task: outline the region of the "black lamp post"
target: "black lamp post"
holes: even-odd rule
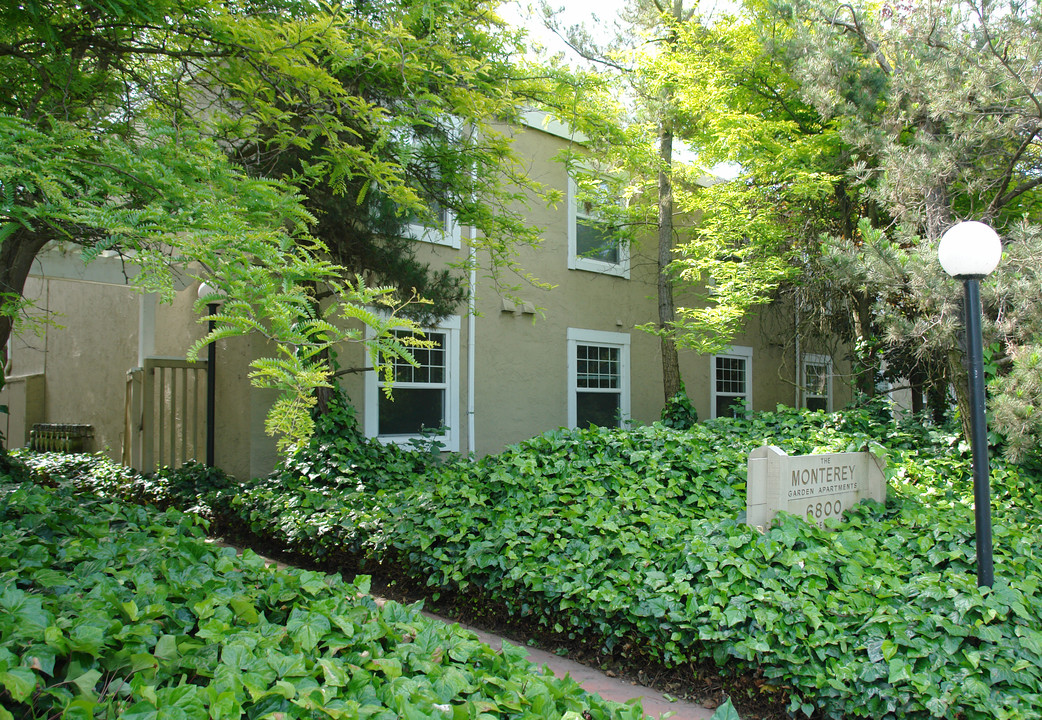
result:
[[[205,464],[209,467],[215,467],[215,407],[216,385],[216,342],[209,342],[207,349],[207,376],[206,399],[206,452]],[[207,303],[207,307],[209,319],[207,328],[209,333],[213,332],[215,328],[214,317],[221,302],[215,299],[220,291],[204,282],[198,287],[198,295],[200,299],[209,297],[212,301]]]
[[[990,587],[994,581],[988,452],[981,321],[980,280],[992,272],[998,264],[1002,251],[1001,242],[996,232],[989,226],[979,222],[969,221],[960,223],[947,230],[941,238],[938,254],[943,268],[948,274],[964,283],[964,316],[966,336],[971,412],[971,438],[974,490],[975,528],[978,586]]]

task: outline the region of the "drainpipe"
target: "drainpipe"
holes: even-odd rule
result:
[[[142,293],[139,297],[138,322],[138,355],[137,366],[143,369],[145,358],[155,354],[155,344],[156,330],[155,326],[156,314],[156,293]]]
[[[800,334],[799,330],[800,326],[800,315],[798,298],[796,296],[794,304],[794,326],[795,348],[795,402],[794,407],[798,409],[801,407],[801,386],[802,382],[801,363],[801,351]]]
[[[476,291],[477,287],[476,250],[474,244],[477,234],[477,229],[471,226],[470,231],[470,245],[468,251],[469,278],[468,322],[467,400],[467,442],[468,456],[476,451],[475,430],[475,364],[476,350],[475,346],[476,330]]]

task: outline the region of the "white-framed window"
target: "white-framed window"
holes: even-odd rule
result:
[[[406,218],[405,229],[405,236],[418,241],[447,246],[457,249],[461,248],[461,232],[454,213],[439,203],[432,197],[424,197],[422,191],[418,191],[425,203],[429,212],[421,214],[415,213]],[[431,140],[422,138],[415,128],[398,128],[391,133],[395,139],[403,148],[404,161],[406,168],[411,159],[418,159],[425,168],[425,172],[438,174],[437,167],[422,159]],[[447,138],[442,138],[439,142],[452,142],[459,140],[460,127],[454,122]],[[435,147],[440,140],[434,139]]]
[[[612,427],[621,427],[630,418],[630,336],[626,333],[608,332],[569,328],[567,332],[568,374],[568,425],[573,428],[583,428],[593,425]]]
[[[829,412],[832,410],[832,361],[830,356],[818,354],[805,354],[802,361],[801,382],[803,401],[803,407],[809,410]]]
[[[713,356],[711,362],[711,403],[712,417],[735,417],[750,412],[752,407],[752,348],[745,346],[733,346],[724,352]]]
[[[367,436],[389,443],[411,444],[433,440],[442,444],[446,451],[459,451],[459,404],[460,370],[459,352],[460,316],[451,316],[433,328],[425,328],[422,339],[433,342],[433,347],[411,347],[411,353],[418,364],[414,366],[401,359],[394,360],[392,391],[390,399],[385,392],[386,381],[382,374],[372,372],[366,373],[365,431]]]
[[[406,236],[418,241],[447,246],[457,249],[461,248],[461,232],[454,213],[436,202],[432,201],[428,203],[431,210],[431,216],[423,218],[415,216],[410,217],[405,229]]]
[[[630,277],[630,261],[628,244],[613,237],[608,224],[596,214],[591,202],[578,199],[578,186],[574,178],[568,177],[568,268],[612,275],[626,278]]]

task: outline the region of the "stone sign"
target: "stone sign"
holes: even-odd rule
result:
[[[881,459],[869,452],[842,453],[798,456],[789,456],[776,446],[763,446],[751,452],[748,460],[747,511],[746,520],[749,525],[762,531],[766,530],[777,513],[783,511],[802,517],[823,527],[825,519],[842,517],[842,512],[862,500],[867,499],[885,502],[886,485]]]

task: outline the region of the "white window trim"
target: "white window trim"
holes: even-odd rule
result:
[[[723,352],[713,355],[710,362],[710,388],[711,392],[710,405],[711,418],[717,418],[716,408],[717,404],[717,358],[733,358],[744,359],[746,363],[745,386],[745,393],[747,408],[750,413],[753,407],[752,380],[752,370],[753,348],[748,346],[732,346]]]
[[[568,427],[574,429],[577,425],[577,374],[578,370],[576,349],[579,344],[617,347],[620,351],[620,379],[619,396],[620,426],[625,427],[630,418],[630,335],[626,333],[586,330],[577,328],[568,328],[566,333],[567,345],[567,376],[568,388],[567,399]]]
[[[418,241],[432,244],[446,246],[460,250],[462,233],[454,212],[446,208],[444,227],[427,225],[421,222],[415,222],[407,223],[404,230],[405,237]],[[452,135],[458,138],[462,133],[462,124],[459,118],[453,118],[452,124],[453,128]],[[414,141],[415,136],[410,133],[404,140],[410,143]]]
[[[406,225],[405,236],[411,239],[422,242],[450,247],[459,250],[461,246],[461,229],[456,220],[456,216],[451,210],[445,209],[445,227],[430,226],[420,223],[410,223]]]
[[[807,399],[824,397],[822,395],[811,393],[807,384],[807,365],[814,365],[824,366],[827,380],[825,397],[826,403],[826,412],[833,412],[833,365],[831,356],[820,354],[805,354],[802,358],[802,364],[800,378],[800,385],[802,400],[802,408],[807,409]]]
[[[379,435],[379,395],[382,391],[382,380],[375,371],[365,373],[365,402],[364,423],[365,435],[386,444],[412,445],[430,440],[435,440],[441,443],[446,451],[458,452],[460,444],[460,333],[461,321],[460,316],[450,316],[436,326],[422,329],[427,331],[444,333],[446,338],[445,356],[446,360],[445,405],[445,432],[440,435],[406,435],[384,436]],[[395,383],[394,387],[429,387],[427,383],[417,384],[401,382]]]
[[[630,256],[628,244],[623,242],[619,247],[619,261],[615,264],[591,258],[579,257],[577,251],[577,235],[576,231],[578,216],[578,204],[577,200],[578,186],[574,179],[569,175],[567,184],[568,216],[567,223],[568,255],[567,268],[574,270],[579,270],[593,272],[621,277],[629,279],[630,275]]]

